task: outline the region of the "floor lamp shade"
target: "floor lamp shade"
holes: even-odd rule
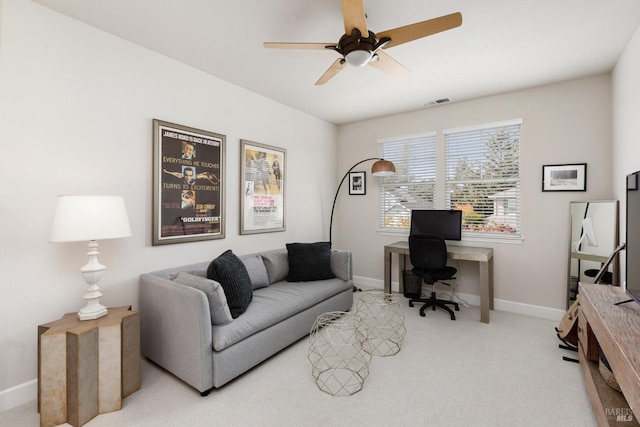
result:
[[[107,315],[107,308],[98,302],[101,295],[98,284],[106,267],[98,262],[98,240],[120,238],[131,236],[131,230],[123,197],[113,196],[59,196],[55,210],[50,238],[50,242],[65,242],[88,241],[88,263],[81,268],[81,272],[89,288],[84,296],[86,304],[78,313],[78,317],[82,320],[92,320]]]
[[[381,159],[373,163],[371,171],[374,176],[389,176],[395,174],[396,170],[395,169],[395,165],[391,162],[387,160]]]

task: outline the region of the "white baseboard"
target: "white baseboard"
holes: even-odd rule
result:
[[[31,401],[37,398],[37,379],[32,380],[5,390],[0,391],[0,411],[3,411],[11,409],[15,407]]]
[[[551,308],[498,299],[494,299],[494,310],[504,311],[557,321],[559,322],[567,311]],[[370,289],[375,289],[384,290],[384,284],[382,280],[374,279],[358,276],[354,276],[353,280],[356,286],[361,286]],[[460,293],[456,294],[470,305],[480,306],[480,299],[478,295]],[[396,282],[392,282],[392,292],[399,292],[399,284]]]

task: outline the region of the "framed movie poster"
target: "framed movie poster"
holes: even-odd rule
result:
[[[153,172],[153,245],[188,242],[213,239],[225,238],[224,207],[224,186],[222,180],[224,173],[225,143],[226,139],[224,135],[154,119],[153,124],[154,163]]]
[[[281,148],[244,140],[241,140],[241,203],[240,234],[248,234],[283,231],[285,230],[285,192],[286,170],[286,150]]]

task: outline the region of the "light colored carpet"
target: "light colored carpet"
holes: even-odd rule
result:
[[[419,316],[417,307],[409,308],[401,295],[404,308],[407,332],[402,349],[398,354],[386,358],[374,357],[363,390],[349,397],[334,397],[320,391],[314,382],[307,357],[308,337],[301,340],[225,386],[205,397],[147,360],[142,361],[142,388],[125,400],[121,411],[100,415],[85,425],[91,427],[152,426],[411,426],[596,426],[578,363],[562,361],[562,356],[576,357],[576,353],[560,349],[554,330],[557,322],[492,310],[490,324],[480,323],[479,307],[461,307],[455,322],[443,311],[428,311],[425,318]],[[0,413],[0,426],[39,426],[36,401]]]

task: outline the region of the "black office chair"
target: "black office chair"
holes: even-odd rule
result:
[[[437,299],[435,289],[435,283],[439,282],[449,286],[451,285],[440,281],[453,279],[458,269],[446,265],[447,261],[447,250],[445,240],[441,237],[436,235],[418,234],[411,234],[409,238],[410,259],[413,266],[412,273],[416,276],[420,276],[425,283],[432,285],[432,291],[429,298],[421,298],[419,297],[410,299],[409,306],[412,308],[414,303],[421,302],[425,304],[420,308],[420,315],[425,317],[425,310],[431,306],[434,312],[438,306],[450,313],[451,319],[455,321],[455,314],[447,305],[451,305],[459,312],[459,305],[455,302],[448,300],[443,300]]]

